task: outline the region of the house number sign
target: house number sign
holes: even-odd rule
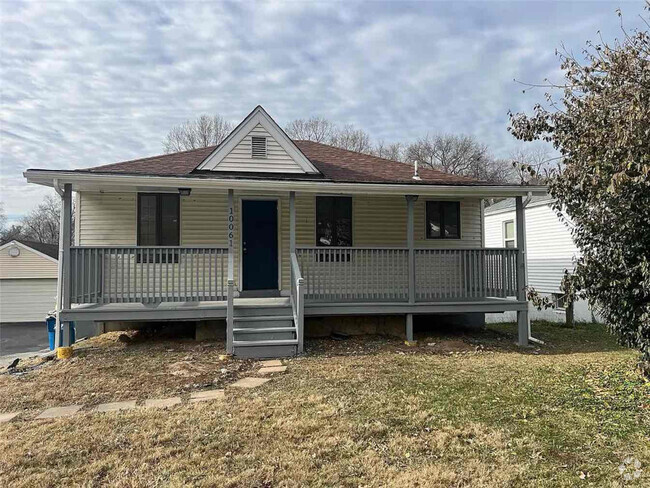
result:
[[[234,214],[233,207],[229,205],[228,216],[228,243],[229,249],[232,253],[233,246],[234,232]]]

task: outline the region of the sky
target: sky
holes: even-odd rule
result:
[[[621,34],[616,8],[621,7],[627,29],[638,25],[644,2],[463,2],[237,2],[63,2],[17,2],[0,0],[0,198],[11,223],[32,209],[50,190],[26,183],[21,173],[29,168],[67,169],[87,167],[163,153],[162,141],[171,127],[205,113],[218,113],[236,124],[260,103],[281,126],[294,119],[319,116],[367,130],[376,141],[407,143],[431,133],[470,134],[489,146],[495,157],[505,157],[523,144],[507,133],[508,111],[530,111],[535,103],[543,101],[544,89],[527,90],[517,81],[532,83],[563,80],[555,50],[562,47],[579,54],[588,39],[613,39]]]

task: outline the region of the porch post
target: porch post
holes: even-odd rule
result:
[[[228,271],[227,288],[227,324],[226,345],[227,353],[232,354],[234,350],[233,345],[234,308],[234,235],[235,231],[234,220],[234,193],[232,189],[228,189],[228,214],[227,225],[228,247]]]
[[[72,184],[65,184],[62,196],[62,207],[61,226],[60,230],[61,234],[60,242],[62,243],[63,256],[62,279],[62,309],[66,310],[70,309],[71,303],[71,267],[70,262],[72,203]],[[60,343],[64,347],[70,347],[71,338],[70,335],[69,323],[64,323],[61,331],[57,326],[57,330],[62,336],[62,341],[56,343],[58,349]],[[60,336],[57,338],[55,333],[55,341],[60,340]]]
[[[408,300],[410,304],[415,304],[415,261],[414,238],[414,205],[418,197],[417,195],[406,195],[407,207],[407,236],[408,258]],[[408,343],[414,342],[413,329],[413,314],[409,312],[406,316],[406,339]]]
[[[289,194],[290,223],[290,253],[295,253],[296,245],[296,221],[295,198],[295,191],[290,191]]]
[[[517,196],[515,200],[516,204],[516,236],[518,253],[517,254],[517,300],[521,302],[525,302],[528,307],[526,289],[527,285],[526,266],[525,212],[524,212],[523,197]],[[530,326],[528,308],[517,312],[518,334],[518,346],[528,346],[528,339],[530,335]]]

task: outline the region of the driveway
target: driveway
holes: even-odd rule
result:
[[[38,351],[49,347],[48,336],[46,326],[44,322],[36,323],[6,324],[0,324],[0,356],[11,355],[9,354]]]

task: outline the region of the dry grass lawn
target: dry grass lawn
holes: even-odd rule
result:
[[[74,361],[49,363],[25,369],[21,375],[0,374],[0,413],[22,409],[21,418],[0,426],[0,486],[230,486],[234,487],[309,486],[648,486],[650,479],[650,387],[635,370],[636,352],[618,347],[602,327],[589,325],[572,330],[536,323],[535,335],[548,343],[540,348],[523,351],[514,348],[515,326],[504,323],[479,334],[420,337],[420,348],[407,348],[396,340],[373,337],[336,342],[325,340],[307,342],[307,356],[289,361],[289,370],[258,389],[238,391],[227,389],[226,401],[177,406],[172,409],[101,414],[81,413],[71,418],[47,421],[28,420],[44,407],[72,403],[94,404],[106,401],[189,394],[192,390],[224,386],[257,368],[255,361],[218,361],[224,345],[177,340],[118,341],[115,333],[90,340]],[[617,467],[629,455],[642,462],[642,477],[625,485]]]

